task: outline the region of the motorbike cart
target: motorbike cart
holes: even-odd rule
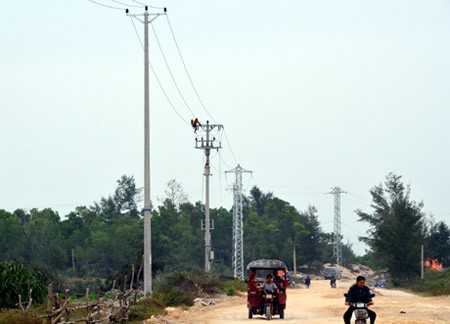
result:
[[[286,289],[288,286],[288,280],[286,277],[287,268],[283,261],[262,259],[260,260],[254,260],[247,265],[248,276],[246,281],[248,285],[247,292],[247,296],[248,318],[251,319],[255,315],[260,315],[265,316],[268,321],[275,315],[278,315],[282,320],[284,317],[284,313],[286,306],[286,298],[287,300]],[[270,274],[274,276],[274,283],[278,286],[278,291],[265,291],[260,288],[265,279],[267,274]]]

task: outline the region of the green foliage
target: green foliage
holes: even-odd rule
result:
[[[19,300],[19,293],[22,297],[23,302],[29,297],[30,288],[32,290],[32,297],[34,302],[39,304],[45,301],[47,294],[47,290],[48,278],[40,271],[36,270],[36,269],[26,265],[13,262],[2,262],[0,265],[0,308],[14,308]]]
[[[175,272],[164,276],[161,279],[155,287],[155,291],[153,295],[153,300],[162,305],[171,306],[175,306],[182,305],[191,306],[193,305],[193,301],[197,295],[198,291],[198,286],[192,278],[192,274],[185,272]]]
[[[85,296],[87,288],[88,290],[89,288],[90,293],[94,293],[97,289],[100,289],[100,291],[106,291],[110,289],[110,287],[106,287],[100,279],[77,279],[79,280],[74,280],[67,288],[71,289],[70,290],[70,294],[73,296]]]
[[[411,287],[413,291],[422,292],[434,296],[446,295],[450,295],[450,268],[442,271],[428,270],[425,272],[424,279],[419,279],[415,280]]]
[[[393,278],[393,283],[406,284],[418,277],[420,271],[420,267],[416,257],[420,252],[420,246],[424,243],[425,235],[424,216],[421,210],[423,206],[410,200],[409,195],[410,189],[405,187],[401,181],[401,177],[390,173],[386,178],[386,184],[377,186],[371,189],[374,211],[372,215],[359,210],[356,211],[361,221],[368,222],[370,226],[367,237],[359,238],[370,246],[380,267],[388,268]]]
[[[425,243],[425,250],[428,258],[437,259],[445,267],[450,266],[450,228],[446,224],[442,222],[432,223],[430,224]]]
[[[132,321],[138,321],[136,320],[142,321],[152,317],[152,315],[159,315],[164,313],[165,306],[150,298],[146,298],[139,300],[137,304],[129,308],[129,320]]]
[[[223,290],[228,296],[232,296],[247,290],[247,284],[243,281],[236,279],[234,280],[228,280],[223,283]]]
[[[375,257],[375,255],[374,253],[369,251],[365,255],[361,256],[356,256],[355,261],[358,263],[363,264],[367,266],[376,271],[381,270],[380,264]]]

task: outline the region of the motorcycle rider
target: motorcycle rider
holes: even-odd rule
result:
[[[274,270],[273,273],[273,281],[276,285],[279,291],[285,290],[286,289],[285,285],[285,281],[279,275],[277,270]]]
[[[272,276],[270,273],[266,275],[266,281],[264,281],[261,285],[261,293],[269,292],[270,293],[274,293],[278,292],[278,288],[276,284],[272,281]],[[265,302],[264,298],[261,297],[261,312],[263,312],[264,308],[264,302]]]
[[[336,288],[336,279],[334,275],[332,275],[332,277],[330,279],[330,285],[332,288]]]
[[[346,324],[351,324],[351,320],[352,314],[355,309],[355,307],[351,305],[357,302],[361,302],[369,305],[373,305],[374,303],[372,300],[372,295],[369,288],[365,284],[365,277],[359,275],[356,279],[356,284],[352,285],[349,290],[346,296],[345,305],[349,305],[349,307],[343,316],[344,322]],[[375,324],[376,314],[374,311],[370,310],[366,307],[366,309],[368,312],[371,324]]]

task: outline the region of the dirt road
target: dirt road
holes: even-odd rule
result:
[[[332,323],[343,323],[342,316],[346,309],[344,302],[343,294],[347,291],[352,282],[338,282],[338,287],[334,289],[330,288],[328,281],[313,281],[310,289],[292,289],[288,290],[287,308],[285,312],[285,319],[281,320],[277,317],[273,317],[273,321],[281,323],[303,323],[307,324]],[[374,289],[376,296],[374,300],[375,304],[371,307],[378,315],[377,324],[399,324],[450,323],[450,297],[421,297],[399,291],[380,289]],[[261,323],[266,318],[255,315],[252,320],[247,318],[246,293],[239,297],[229,297],[212,306],[195,306],[192,310],[183,312],[175,312],[165,318],[166,323],[183,323],[187,324],[202,323],[216,324],[233,323]]]

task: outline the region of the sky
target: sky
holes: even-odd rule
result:
[[[400,176],[411,189],[411,200],[424,203],[423,211],[438,221],[450,222],[450,2],[446,0],[353,1],[249,0],[245,1],[163,0],[148,3],[150,13],[162,13],[162,7],[167,7],[167,15],[156,16],[149,29],[150,61],[153,71],[150,75],[151,197],[155,207],[164,199],[168,181],[174,179],[182,185],[191,202],[204,201],[205,189],[203,173],[204,151],[195,148],[195,135],[189,123],[192,118],[223,125],[224,131],[214,134],[223,147],[211,155],[211,206],[231,209],[233,202],[231,190],[235,175],[225,172],[239,165],[252,172],[243,175],[244,195],[256,184],[263,192],[270,192],[302,211],[315,205],[324,232],[333,232],[334,201],[331,189],[338,186],[347,193],[341,195],[341,214],[343,242],[352,244],[356,254],[363,254],[367,247],[356,239],[367,232],[367,224],[357,222],[356,209],[372,212],[369,190],[383,182],[390,171]],[[144,11],[140,1],[126,0],[65,0],[22,1],[3,2],[0,24],[0,210],[53,208],[63,218],[78,206],[88,206],[113,193],[118,179],[123,175],[133,176],[138,186],[143,188],[144,158],[144,78],[143,23],[125,14],[125,7],[138,19]]]

